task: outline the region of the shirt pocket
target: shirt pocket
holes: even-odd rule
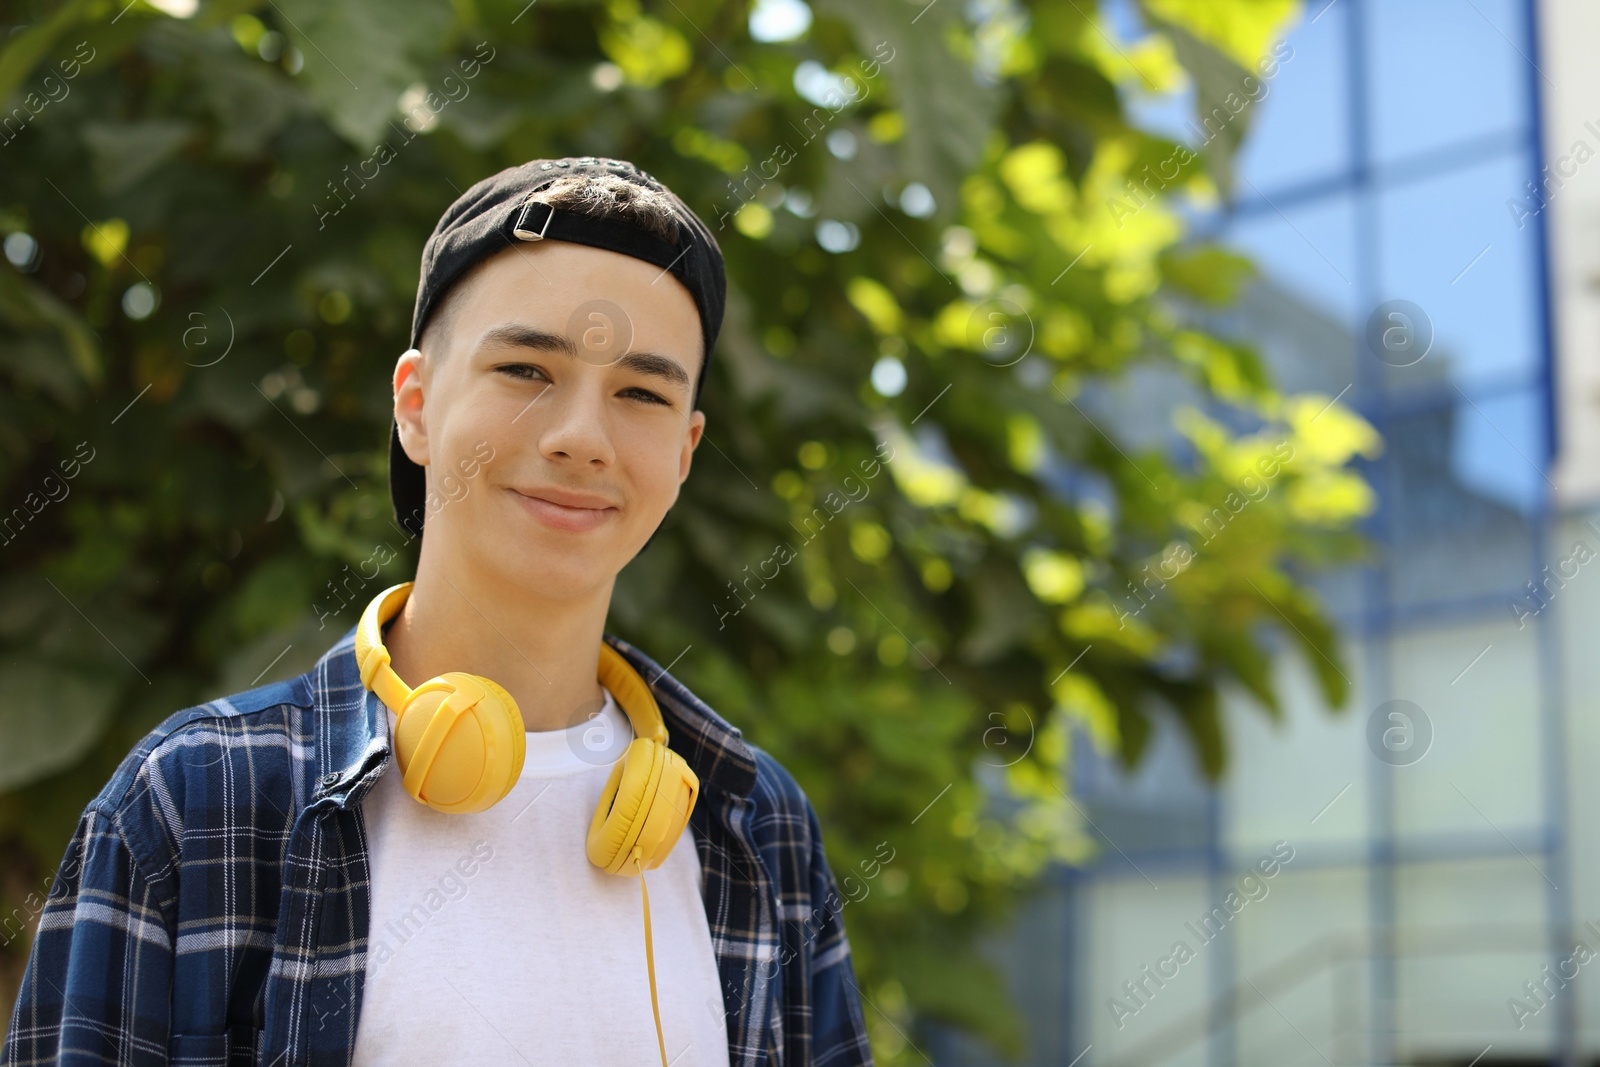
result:
[[[252,1067],[259,1063],[259,1051],[263,1030],[242,1024],[220,1034],[174,1034],[171,1039],[169,1053],[170,1067]]]

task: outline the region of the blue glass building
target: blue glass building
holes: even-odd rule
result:
[[[1073,787],[1102,846],[1089,869],[1058,871],[994,949],[1029,1025],[1026,1063],[1081,1067],[1364,1064],[1477,1065],[1600,1063],[1600,844],[1589,830],[1600,763],[1600,518],[1600,306],[1600,132],[1600,5],[1576,0],[1312,0],[1285,37],[1292,49],[1256,109],[1230,201],[1191,220],[1193,229],[1249,253],[1263,277],[1219,329],[1258,342],[1284,392],[1319,392],[1357,409],[1386,439],[1383,456],[1363,466],[1382,503],[1364,527],[1380,550],[1368,565],[1321,576],[1316,584],[1341,629],[1353,698],[1338,714],[1326,709],[1298,652],[1277,662],[1287,721],[1277,727],[1243,696],[1229,702],[1230,774],[1218,787],[1205,784],[1177,727],[1163,731],[1133,777],[1080,744]],[[1178,132],[1192,99],[1146,105],[1149,123]],[[964,1043],[934,1040],[937,1063],[989,1062]],[[1404,356],[1376,353],[1371,338],[1396,325],[1410,331]]]

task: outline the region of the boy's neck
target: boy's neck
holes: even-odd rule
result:
[[[595,674],[613,582],[585,601],[552,601],[506,583],[498,577],[432,566],[424,548],[412,591],[383,636],[394,669],[411,688],[449,670],[483,675],[503,687],[518,704],[527,731],[561,730],[586,720],[596,712],[605,696]]]

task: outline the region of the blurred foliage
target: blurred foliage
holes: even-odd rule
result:
[[[1348,526],[1372,501],[1348,462],[1379,447],[1371,428],[1324,396],[1279,396],[1252,346],[1207,327],[1251,278],[1249,264],[1221,248],[1183,241],[1178,205],[1214,202],[1248,109],[1201,153],[1136,128],[1125,113],[1131,97],[1236,84],[1298,9],[1288,0],[1150,0],[1138,34],[1115,30],[1089,4],[861,0],[577,4],[553,0],[207,0],[199,6],[72,0],[1,7],[0,134],[0,426],[0,896],[5,916],[48,881],[78,812],[137,738],[172,710],[305,670],[382,586],[411,577],[415,550],[390,522],[385,479],[391,367],[406,344],[421,246],[441,211],[475,179],[536,156],[595,154],[629,158],[668,183],[716,229],[728,262],[729,311],[705,398],[710,434],[668,525],[619,582],[611,627],[655,654],[725,715],[791,768],[818,808],[850,906],[844,910],[880,1062],[916,1061],[904,1035],[935,1019],[1017,1051],[1026,1039],[975,942],[1047,862],[1081,862],[1093,852],[1064,777],[1074,742],[1135,763],[1158,716],[1179,721],[1208,775],[1227,766],[1218,694],[1237,687],[1279,717],[1269,658],[1283,644],[1299,645],[1333,705],[1346,695],[1339,648],[1298,572],[1360,551]],[[27,947],[19,937],[4,949],[13,980]]]

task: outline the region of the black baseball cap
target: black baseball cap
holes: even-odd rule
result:
[[[678,197],[656,179],[627,161],[588,156],[532,161],[502,171],[474,184],[445,211],[424,247],[409,346],[418,348],[429,316],[448,287],[476,263],[505,248],[540,240],[562,240],[614,251],[651,263],[675,275],[695,300],[702,328],[704,356],[693,394],[697,403],[724,315],[726,285],[722,253],[708,226]],[[592,217],[530,199],[563,175],[613,175],[664,195],[678,214],[678,239],[670,241],[622,219]],[[397,424],[392,422],[389,449],[389,486],[396,522],[413,537],[422,535],[426,509],[425,469],[410,460],[401,446]]]

